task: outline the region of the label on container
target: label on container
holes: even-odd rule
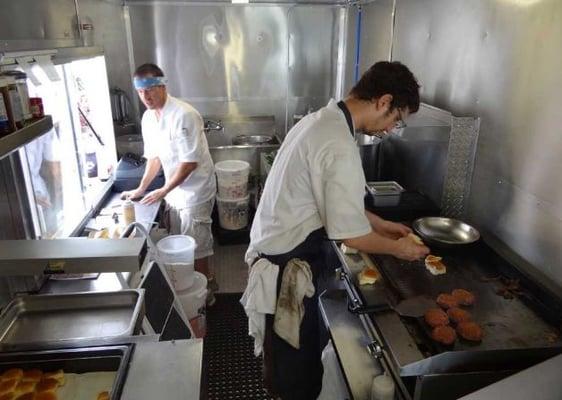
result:
[[[29,98],[27,86],[25,83],[17,83],[16,85],[18,89],[18,93],[20,97],[21,110],[23,119],[27,120],[31,119],[32,116],[29,103]]]
[[[23,121],[23,114],[22,110],[21,99],[17,90],[15,88],[9,90],[10,101],[12,108],[12,112],[14,120],[17,123]]]
[[[9,123],[7,111],[2,93],[0,93],[0,132],[4,129],[5,125],[9,128]]]

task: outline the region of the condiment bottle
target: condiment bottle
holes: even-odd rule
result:
[[[394,382],[392,378],[386,375],[379,375],[373,379],[372,387],[371,392],[371,400],[394,400],[395,390],[395,386]]]
[[[7,95],[5,98],[9,118],[11,121],[13,130],[19,129],[23,128],[23,117],[21,105],[21,100],[16,83],[15,79],[12,77],[6,76],[4,77],[7,82]],[[6,97],[8,100],[6,101]]]
[[[136,221],[135,209],[134,204],[130,199],[126,199],[123,203],[123,213],[125,225],[127,226]]]
[[[7,101],[8,93],[7,84],[6,80],[0,77],[0,137],[4,136],[12,132],[12,128],[8,114],[7,107]]]
[[[3,75],[14,78],[20,100],[22,117],[24,121],[28,121],[32,119],[32,115],[29,102],[29,96],[27,84],[27,74],[21,71],[5,71]]]

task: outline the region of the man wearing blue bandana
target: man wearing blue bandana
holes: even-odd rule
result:
[[[144,143],[144,157],[148,160],[144,175],[137,189],[123,193],[123,197],[136,198],[142,197],[141,204],[151,204],[165,198],[170,234],[182,234],[191,236],[196,240],[195,259],[195,269],[208,277],[210,289],[216,288],[216,284],[210,273],[208,257],[213,254],[213,240],[211,230],[211,217],[216,191],[214,168],[203,129],[204,123],[200,114],[189,104],[167,94],[166,81],[163,71],[155,64],[144,64],[137,68],[134,75],[134,84],[141,101],[147,108],[142,118],[142,132]],[[161,168],[164,172],[166,184],[161,188],[145,194],[147,189]],[[209,305],[215,301],[211,290],[208,299]]]

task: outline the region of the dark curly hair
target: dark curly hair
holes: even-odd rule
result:
[[[382,61],[376,63],[365,72],[361,78],[351,90],[350,95],[360,100],[370,101],[377,99],[386,94],[392,95],[393,99],[391,105],[391,109],[399,108],[400,109],[407,107],[410,113],[418,112],[420,101],[419,90],[420,86],[417,80],[411,71],[404,65],[398,61],[392,62]]]

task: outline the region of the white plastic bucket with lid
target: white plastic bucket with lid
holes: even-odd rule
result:
[[[215,168],[218,184],[218,196],[224,199],[236,199],[245,198],[247,195],[248,182],[250,169],[250,165],[248,162],[239,160],[225,160],[215,164]]]
[[[207,293],[207,279],[204,274],[195,271],[193,284],[191,287],[181,291],[176,292],[178,298],[182,306],[184,313],[189,320],[196,337],[204,337],[206,330],[206,324],[205,309]]]
[[[249,194],[245,197],[240,199],[224,199],[217,196],[217,202],[219,218],[219,223],[221,227],[227,230],[238,230],[248,226],[249,202]]]
[[[162,239],[157,243],[157,247],[160,258],[164,265],[171,281],[176,290],[184,290],[190,288],[194,283],[194,252],[196,245],[195,241],[192,237],[185,235],[171,235]]]

